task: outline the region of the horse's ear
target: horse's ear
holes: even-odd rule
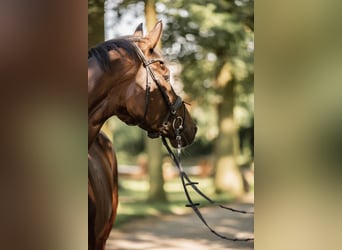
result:
[[[146,37],[150,40],[153,49],[154,48],[155,48],[159,41],[160,40],[163,29],[162,21],[160,19],[156,24],[152,30],[152,31],[149,32]]]
[[[143,23],[140,23],[137,27],[133,35],[134,36],[138,37],[142,37],[143,35]]]

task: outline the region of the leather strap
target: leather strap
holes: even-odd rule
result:
[[[188,189],[189,186],[196,192],[211,204],[214,204],[224,209],[230,210],[230,211],[239,213],[248,214],[254,214],[254,212],[239,210],[224,206],[214,201],[208,197],[196,186],[199,182],[193,182],[186,173],[183,168],[180,161],[180,154],[178,154],[178,160],[175,155],[172,151],[165,138],[166,137],[162,137],[162,141],[170,156],[174,162],[179,172],[185,194],[189,203],[185,207],[191,207],[196,214],[202,222],[212,233],[221,238],[226,240],[235,241],[251,241],[255,238],[233,238],[225,236],[217,232],[211,228],[204,218],[198,207],[200,206],[200,203],[194,203],[191,198]]]

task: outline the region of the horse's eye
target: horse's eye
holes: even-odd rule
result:
[[[160,62],[160,66],[163,71],[167,70],[166,69],[165,64],[162,62]]]
[[[149,51],[150,54],[153,54],[154,50],[153,48],[150,48]]]
[[[170,76],[168,75],[164,75],[163,78],[167,81],[171,80],[170,79]]]

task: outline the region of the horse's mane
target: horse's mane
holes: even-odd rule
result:
[[[134,48],[134,42],[138,41],[141,39],[140,38],[132,36],[127,36],[125,37],[121,37],[116,39],[112,39],[101,43],[96,46],[97,47],[91,48],[88,52],[88,59],[92,57],[96,59],[100,66],[103,70],[109,68],[110,63],[110,59],[108,53],[109,51],[114,50],[120,53],[120,49],[124,49],[130,57],[134,58],[138,58]]]

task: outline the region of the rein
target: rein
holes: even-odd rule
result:
[[[251,241],[255,238],[233,238],[227,237],[217,232],[211,228],[204,218],[198,207],[200,206],[200,203],[194,203],[190,196],[188,188],[189,186],[198,194],[210,203],[218,206],[224,209],[229,210],[233,212],[245,214],[254,214],[254,212],[245,211],[239,210],[224,206],[214,201],[207,196],[196,186],[199,182],[193,182],[186,173],[181,165],[181,161],[180,157],[181,153],[181,138],[179,128],[175,128],[177,143],[178,141],[177,153],[177,157],[173,152],[167,142],[165,137],[162,135],[162,141],[170,156],[174,162],[179,172],[185,194],[189,203],[190,204],[184,205],[187,207],[191,207],[195,213],[206,227],[215,235],[223,239],[233,241]]]

